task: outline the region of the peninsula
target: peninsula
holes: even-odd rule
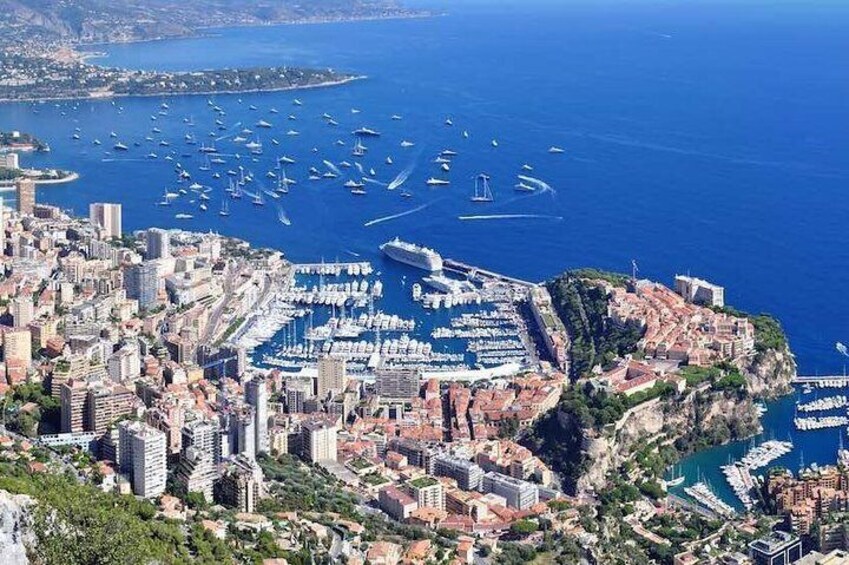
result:
[[[138,71],[103,67],[86,63],[78,56],[57,56],[44,53],[18,52],[7,50],[0,55],[0,101],[23,101],[146,96],[157,96],[274,91],[340,85],[362,77],[328,70],[286,67],[272,67],[174,72]]]
[[[283,66],[174,72],[141,71],[104,67],[87,63],[86,56],[77,50],[82,44],[137,41],[194,36],[201,30],[214,27],[260,25],[413,17],[427,14],[405,8],[391,0],[360,0],[344,3],[332,0],[298,3],[289,0],[272,4],[250,0],[185,1],[159,0],[142,4],[123,0],[71,0],[60,3],[41,2],[33,0],[0,0],[0,102],[141,96],[235,93],[284,90],[339,85],[363,77],[335,70]]]

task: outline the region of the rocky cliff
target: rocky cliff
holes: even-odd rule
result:
[[[741,438],[757,433],[760,429],[758,414],[751,399],[740,400],[737,396],[717,393],[702,390],[692,392],[683,398],[659,399],[644,403],[628,411],[613,429],[597,433],[591,430],[583,430],[583,458],[587,459],[583,467],[586,471],[576,480],[575,487],[576,492],[597,491],[604,487],[610,472],[619,468],[627,461],[632,459],[636,452],[648,445],[672,445],[682,452],[690,451],[697,446],[703,446]]]
[[[28,532],[28,508],[33,502],[30,497],[23,495],[14,495],[0,489],[0,553],[3,565],[25,565],[29,563],[26,547],[32,540],[32,534]]]
[[[797,367],[795,359],[789,348],[785,345],[781,350],[770,349],[757,353],[753,359],[741,367],[746,377],[749,392],[756,397],[769,400],[791,393],[791,382],[797,373]]]

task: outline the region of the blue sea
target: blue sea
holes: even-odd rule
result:
[[[300,65],[332,68],[368,76],[347,86],[291,92],[74,102],[0,105],[0,126],[29,131],[50,142],[54,152],[25,158],[25,165],[70,167],[83,175],[77,183],[40,188],[37,199],[84,213],[90,201],[122,201],[126,231],[154,225],[217,231],[283,250],[290,259],[301,261],[361,258],[374,261],[387,277],[414,277],[414,273],[380,259],[376,246],[394,236],[435,247],[447,256],[531,280],[543,280],[569,268],[590,266],[627,272],[635,259],[643,277],[670,283],[676,273],[690,273],[726,286],[727,302],[747,311],[777,314],[788,332],[802,374],[842,373],[846,360],[835,351],[834,342],[849,340],[849,299],[842,279],[849,271],[849,242],[845,225],[849,212],[849,84],[845,72],[849,58],[849,8],[838,3],[694,2],[622,1],[590,2],[476,2],[427,5],[447,15],[425,19],[211,30],[201,38],[92,47],[106,53],[97,63],[138,69],[187,70],[227,66]],[[298,160],[286,172],[298,181],[289,194],[258,209],[247,200],[231,202],[229,218],[216,215],[228,170],[239,164],[272,189],[265,175],[283,153]],[[364,125],[382,132],[381,138],[366,140],[365,170],[375,169],[373,180],[387,184],[406,168],[410,179],[396,191],[368,182],[366,196],[354,197],[342,186],[350,171],[334,181],[308,182],[307,168],[327,169],[322,160],[351,162],[352,130]],[[176,162],[214,191],[206,214],[184,196],[169,207],[156,206],[164,191],[176,188]],[[218,180],[199,170],[203,157],[182,141],[187,132],[231,155]],[[805,462],[833,462],[838,435],[836,431],[805,434]],[[774,404],[765,420],[769,434],[786,439],[794,402],[790,399]],[[264,143],[264,154],[255,161],[231,139],[247,126]],[[489,204],[470,203],[476,174],[489,174],[496,200]],[[692,466],[710,472],[703,460],[719,464],[745,444],[703,452]],[[518,174],[526,174],[552,187],[529,195],[514,190]],[[444,148],[458,152],[447,175],[432,161]],[[398,282],[388,282],[390,305],[407,306]],[[428,188],[423,181],[432,176],[451,178],[451,187]],[[217,130],[210,102],[223,108],[226,131]],[[461,220],[461,216],[529,215],[534,217]],[[291,217],[291,227],[277,222],[278,205]],[[109,151],[117,139],[131,147],[123,154]],[[274,124],[269,131],[253,127],[261,118]],[[410,214],[365,226],[368,222],[406,212]],[[192,221],[174,219],[178,212],[194,214]],[[323,113],[331,114],[339,126],[327,125]],[[564,155],[548,154],[551,146],[563,147]]]

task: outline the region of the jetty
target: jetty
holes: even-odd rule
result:
[[[816,386],[822,388],[840,388],[849,387],[849,376],[845,375],[829,375],[827,376],[796,376],[791,381],[792,384],[806,384]]]
[[[537,287],[537,283],[527,281],[464,263],[453,259],[446,258],[442,260],[444,270],[460,274],[471,280],[482,282],[493,281],[497,281],[529,287]]]

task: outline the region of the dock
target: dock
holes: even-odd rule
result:
[[[497,281],[524,286],[529,288],[538,286],[538,284],[498,273],[451,259],[445,258],[443,261],[443,270],[460,274],[472,280],[487,281]]]
[[[815,385],[820,387],[835,388],[849,387],[849,376],[845,375],[826,375],[824,376],[796,376],[791,381],[792,384],[804,384]]]
[[[339,276],[346,273],[350,276],[369,276],[373,271],[372,265],[368,262],[358,261],[360,262],[336,262],[304,263],[294,264],[293,269],[296,274],[316,275],[324,275]]]

